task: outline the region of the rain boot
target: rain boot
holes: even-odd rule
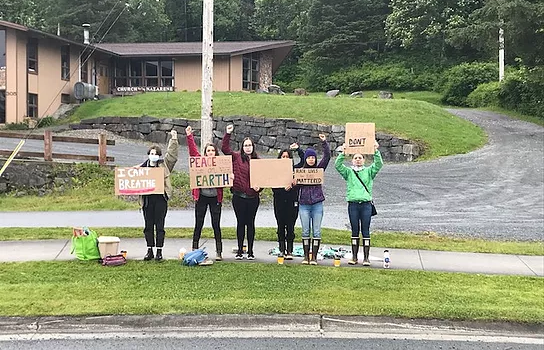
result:
[[[352,255],[352,259],[347,263],[351,265],[356,265],[358,262],[358,254],[360,239],[358,238],[352,237],[351,239]]]
[[[304,253],[304,257],[302,263],[303,264],[307,265],[309,264],[310,244],[310,238],[303,238],[302,240]]]
[[[320,239],[315,239],[314,237],[312,247],[312,257],[310,263],[312,265],[317,265],[317,256],[319,251],[320,243]]]
[[[162,261],[163,259],[162,252],[162,248],[157,248],[157,252],[155,258],[156,261]]]
[[[361,265],[366,266],[370,266],[369,254],[370,250],[370,239],[368,238],[363,238],[363,253],[364,255],[363,264]]]

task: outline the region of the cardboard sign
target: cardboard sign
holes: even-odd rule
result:
[[[133,167],[129,168],[115,168],[115,195],[139,195],[160,194],[164,194],[164,169],[160,167]]]
[[[214,157],[189,157],[189,165],[190,187],[191,189],[200,188],[232,187],[233,181],[232,156],[216,156]]]
[[[324,168],[296,168],[295,171],[295,180],[297,185],[322,185],[324,180]]]
[[[270,188],[284,188],[293,182],[293,166],[292,159],[286,158],[282,158],[278,159],[250,159],[250,181],[251,187]]]
[[[346,123],[345,141],[346,145],[345,149],[344,154],[374,154],[375,130],[375,123]]]

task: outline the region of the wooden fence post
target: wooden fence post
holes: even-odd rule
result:
[[[102,133],[99,136],[99,164],[102,165],[106,165],[107,159],[107,148],[106,150],[107,145],[106,134]]]
[[[44,160],[47,161],[51,161],[53,160],[52,155],[52,141],[53,143],[52,137],[52,133],[49,129],[44,132]]]

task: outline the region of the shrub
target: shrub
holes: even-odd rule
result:
[[[467,106],[467,98],[470,93],[476,89],[479,84],[490,82],[497,79],[498,75],[498,69],[495,64],[487,63],[464,63],[451,68],[443,74],[441,83],[443,95],[442,99],[442,103],[459,106]]]
[[[467,104],[472,107],[499,106],[499,94],[501,90],[501,86],[500,82],[491,82],[489,83],[485,83],[478,85],[478,87],[468,95],[467,100]]]
[[[509,109],[513,109],[525,114],[544,118],[544,67],[537,67],[530,69],[522,67],[519,70],[509,73],[504,80],[499,96],[499,102],[500,106]]]
[[[37,127],[45,127],[53,125],[54,121],[54,119],[52,116],[48,116],[43,118],[38,121]]]
[[[28,130],[29,128],[28,124],[23,122],[19,123],[7,123],[4,128],[7,130]]]

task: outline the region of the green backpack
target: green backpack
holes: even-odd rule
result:
[[[76,257],[80,260],[97,260],[101,258],[98,246],[98,236],[96,232],[89,229],[85,227],[85,231],[89,235],[81,236],[72,236],[72,245],[71,254],[75,253]]]

